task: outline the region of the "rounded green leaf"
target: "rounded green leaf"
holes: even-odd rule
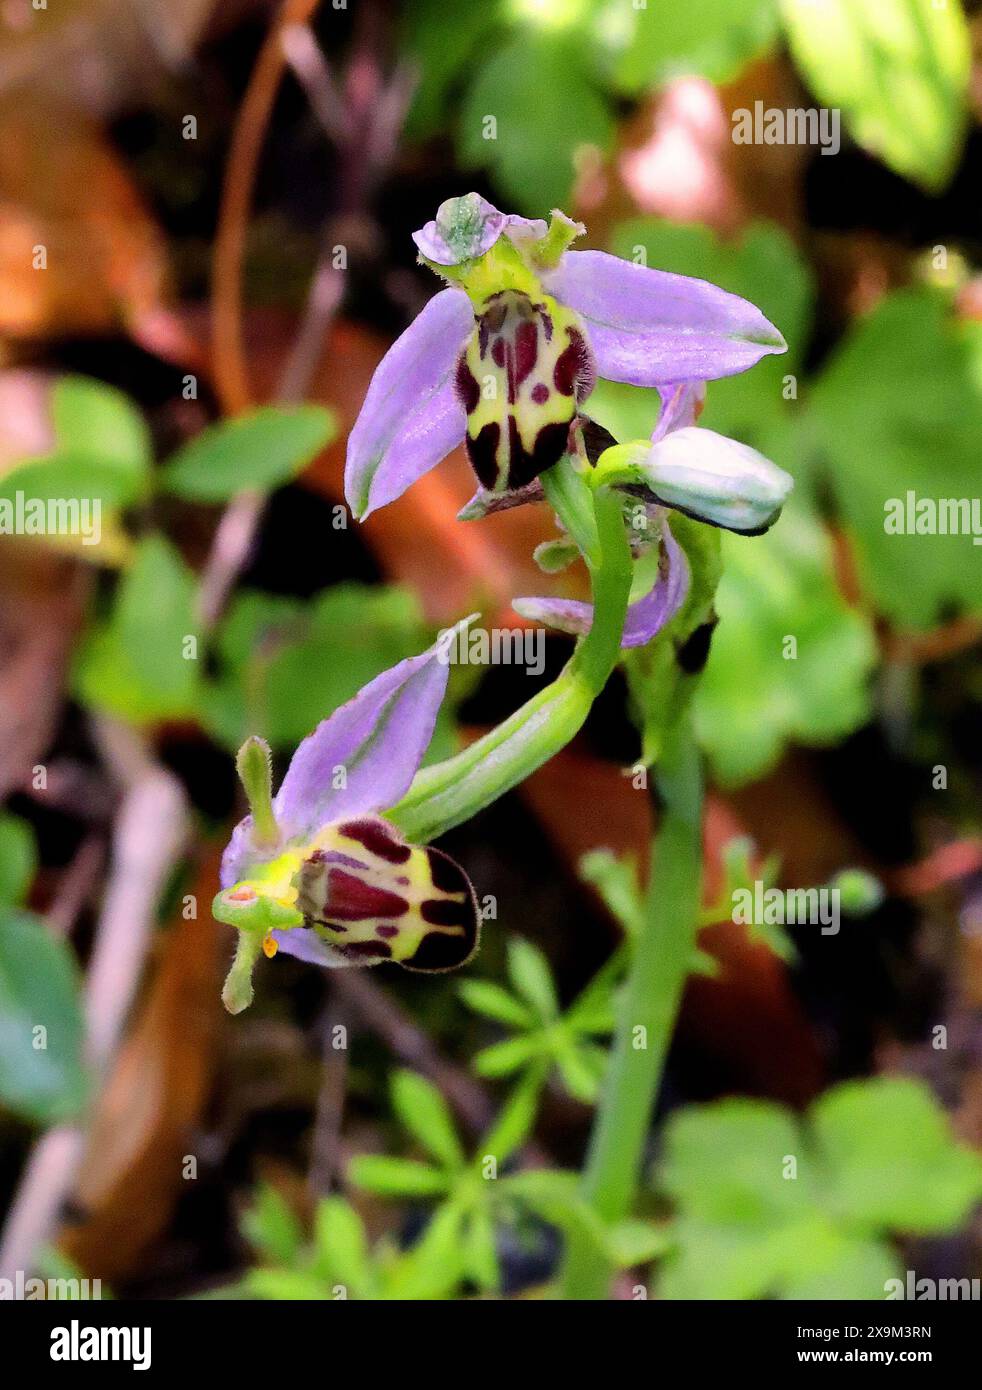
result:
[[[0,907],[22,902],[29,888],[35,872],[37,859],[33,831],[28,823],[6,812],[0,814]]]
[[[956,1141],[947,1116],[925,1083],[906,1077],[882,1077],[839,1085],[822,1096],[811,1109],[810,1120],[828,1170],[828,1201],[836,1215],[862,1227],[925,1234],[956,1230],[982,1196],[982,1156]]]
[[[792,1113],[770,1102],[734,1098],[687,1108],[674,1115],[666,1127],[662,1185],[685,1215],[706,1222],[749,1227],[786,1219],[809,1208],[809,1160],[800,1129]],[[787,1160],[796,1160],[794,1169]]]
[[[824,0],[822,5],[782,0],[783,17],[792,52],[817,100],[829,108],[841,108],[855,139],[897,171],[935,192],[944,187],[957,159],[965,126],[970,62],[970,37],[960,0]]]
[[[321,406],[309,405],[290,408],[268,406],[208,427],[174,454],[161,472],[161,486],[187,500],[219,503],[245,489],[270,490],[284,483],[305,467],[334,436],[334,420],[330,412]]]
[[[605,153],[613,138],[614,124],[609,106],[592,84],[586,67],[588,56],[579,45],[561,37],[532,36],[521,31],[497,49],[479,70],[462,103],[456,144],[460,161],[468,167],[491,167],[498,186],[519,212],[542,216],[553,207],[569,206],[576,153],[584,146],[595,146]]]
[[[21,1115],[49,1124],[76,1115],[85,1102],[88,1088],[82,1060],[83,1024],[79,998],[79,980],[75,960],[68,944],[48,931],[43,921],[28,913],[4,909],[0,911],[0,1101]]]
[[[833,743],[861,725],[871,714],[870,678],[878,656],[870,621],[844,601],[834,579],[830,543],[819,522],[800,506],[790,506],[772,532],[759,538],[723,537],[725,566],[716,601],[720,622],[713,636],[708,664],[694,698],[696,730],[720,781],[733,786],[763,775],[775,765],[789,741],[821,745]]]
[[[173,545],[160,535],[148,535],[138,546],[133,564],[121,580],[110,620],[90,632],[78,655],[74,675],[75,690],[83,702],[138,723],[196,714],[200,679],[196,625],[193,609],[195,578]]]

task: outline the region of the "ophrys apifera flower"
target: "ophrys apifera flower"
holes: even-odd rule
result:
[[[785,351],[783,337],[754,305],[707,282],[644,267],[601,252],[567,249],[585,229],[556,210],[549,222],[504,215],[475,193],[443,203],[435,219],[414,235],[422,260],[450,285],[432,298],[379,364],[348,442],[345,492],[354,513],[362,518],[395,498],[464,441],[482,491],[494,498],[526,487],[565,454],[569,430],[598,378],[648,387],[715,379],[744,371],[766,354]]]
[[[327,719],[297,748],[276,796],[272,798],[269,753],[261,739],[246,740],[237,763],[252,811],[236,826],[222,860],[221,890],[213,902],[214,916],[240,929],[239,948],[222,997],[231,1011],[238,1012],[252,1000],[251,971],[261,952],[273,956],[279,950],[324,967],[371,965],[390,960],[417,971],[446,971],[464,963],[476,950],[480,918],[473,889],[462,867],[437,848],[409,844],[381,813],[399,801],[409,787],[429,744],[448,678],[445,641],[383,673]]]

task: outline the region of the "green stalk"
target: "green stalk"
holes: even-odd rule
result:
[[[655,778],[663,810],[654,840],[643,930],[634,944],[607,1075],[603,1086],[582,1181],[584,1198],[606,1225],[629,1217],[641,1173],[645,1142],[694,947],[700,900],[702,853],[702,781],[700,761],[687,712],[682,714],[667,734]],[[595,1244],[574,1233],[569,1240],[562,1282],[562,1297],[570,1300],[607,1298],[613,1270],[598,1254]]]
[[[618,659],[631,582],[631,560],[618,498],[605,490],[579,492],[571,465],[565,460],[550,472],[566,467],[574,480],[556,489],[564,525],[575,515],[574,524],[592,546],[587,558],[593,586],[594,620],[589,633],[582,639],[559,677],[500,725],[450,759],[420,771],[406,795],[387,815],[412,842],[424,843],[469,818],[530,775],[564,747],[580,729]]]

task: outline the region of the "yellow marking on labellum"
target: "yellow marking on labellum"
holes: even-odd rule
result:
[[[267,958],[271,959],[277,954],[278,944],[271,934],[267,934],[263,939],[262,944],[262,948],[264,953]]]
[[[438,849],[409,846],[388,822],[368,814],[326,827],[310,846],[299,868],[297,906],[319,937],[349,961],[371,964],[392,960],[414,970],[437,971],[453,969],[470,958],[477,946],[479,914],[472,886],[463,870]]]
[[[577,315],[544,293],[535,298],[514,289],[491,294],[476,315],[476,327],[459,359],[456,374],[457,392],[467,414],[467,447],[470,461],[484,489],[498,493],[526,486],[566,453],[568,432],[580,402],[591,392],[595,379],[595,368],[586,333]]]

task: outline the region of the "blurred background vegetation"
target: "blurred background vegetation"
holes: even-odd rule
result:
[[[219,852],[239,807],[231,755],[247,733],[266,735],[282,763],[317,720],[448,622],[480,606],[487,626],[517,625],[509,598],[543,589],[530,552],[553,534],[546,508],[523,508],[465,526],[454,519],[473,487],[463,454],[359,528],[342,503],[343,447],[377,360],[434,288],[409,238],[444,198],[476,188],[502,207],[540,217],[558,205],[588,224],[586,244],[720,284],[755,301],[788,338],[789,353],[710,388],[701,423],[749,442],[796,476],[793,504],[765,538],[726,537],[718,626],[695,714],[712,781],[705,836],[707,899],[700,942],[650,1146],[650,1183],[638,1218],[610,1235],[624,1294],[641,1285],[665,1297],[878,1296],[891,1272],[979,1275],[982,1120],[982,840],[979,826],[982,552],[968,537],[887,535],[886,499],[977,495],[982,419],[982,15],[955,0],[291,0],[5,2],[0,15],[0,496],[100,497],[101,545],[0,536],[0,1203],[13,1211],[6,1253],[100,1276],[122,1294],[403,1298],[542,1291],[579,1209],[574,1184],[603,1067],[621,940],[629,946],[652,811],[630,772],[639,754],[624,681],[616,676],[574,746],[446,842],[491,902],[482,954],[461,980],[316,970],[279,958],[259,974],[256,1008],[230,1023],[218,1004],[230,933],[209,920]],[[861,866],[840,934],[733,926],[727,892],[743,882],[815,885]],[[456,671],[431,759],[507,714],[557,672],[569,649],[557,636],[540,679],[514,667]],[[735,143],[733,114],[755,106],[841,110],[842,147]],[[648,434],[659,405],[654,393],[602,384],[588,410],[620,438]],[[810,1154],[809,1177],[771,1201],[765,1173],[773,1154]],[[44,1168],[45,1127],[81,1122],[70,1160]],[[491,1133],[509,1168],[496,1184],[476,1179]],[[578,597],[576,574],[547,582]]]

